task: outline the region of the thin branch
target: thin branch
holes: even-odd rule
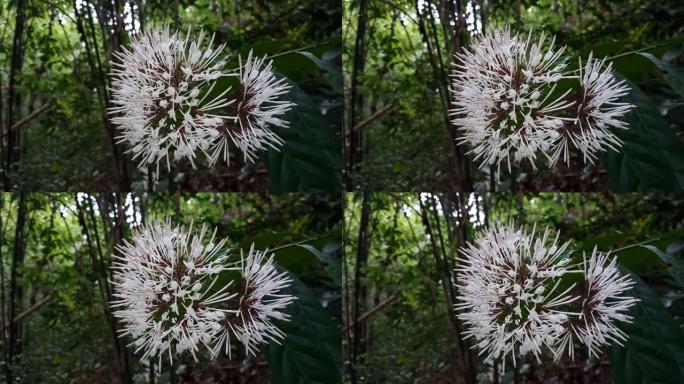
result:
[[[325,46],[335,44],[331,41],[329,42],[319,43],[310,45],[303,47],[290,50],[275,54],[269,56],[265,56],[264,60],[270,60],[284,56],[292,54],[306,51],[310,49]],[[240,68],[244,67],[244,65],[241,67],[239,66],[233,69],[237,70]]]
[[[666,43],[653,45],[620,54],[608,57],[606,60],[614,60],[614,59],[646,51],[658,48],[670,46],[675,44],[671,43]]]
[[[314,44],[307,46],[295,49],[272,55],[266,57],[268,60],[280,57],[291,54],[296,53],[302,52],[313,48],[316,48],[324,46],[331,45],[335,42],[332,41],[328,41],[330,42],[326,42]]]
[[[355,125],[353,128],[354,131],[361,129],[370,124],[392,109],[393,109],[395,105],[394,104],[390,104],[378,110],[369,117]]]
[[[303,244],[313,241],[323,239],[328,237],[332,237],[329,235],[322,235],[324,236],[320,236],[307,239],[292,243],[290,243],[280,246],[274,248],[270,248],[269,247],[268,252],[272,252],[283,249]]]
[[[362,323],[372,316],[376,314],[386,307],[392,304],[398,300],[400,296],[398,292],[395,292],[389,297],[378,304],[360,316],[354,324],[348,324],[343,327],[343,332],[346,332],[353,327],[358,323]]]
[[[4,334],[5,330],[14,324],[18,324],[22,320],[53,300],[54,300],[54,296],[50,295],[37,302],[33,305],[27,309],[16,316],[12,321],[5,325],[3,329],[0,330],[0,334]]]
[[[615,254],[628,249],[639,247],[643,245],[649,244],[663,239],[663,237],[660,237],[656,238],[644,241],[634,244],[633,244],[613,250],[610,250],[610,254],[611,253]]]
[[[11,128],[11,130],[14,130],[19,128],[26,124],[37,117],[44,112],[45,112],[49,110],[54,106],[50,103],[46,103],[19,121],[14,124]]]

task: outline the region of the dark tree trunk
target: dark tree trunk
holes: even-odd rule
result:
[[[419,195],[418,197],[421,217],[423,224],[425,228],[425,232],[430,241],[431,248],[435,263],[438,275],[440,275],[440,279],[447,303],[448,316],[454,326],[457,334],[459,334],[460,330],[453,314],[453,298],[451,294],[451,289],[449,280],[446,276],[446,268],[441,247],[437,244],[438,238],[435,228],[439,226],[439,222],[436,222],[433,227],[430,217],[430,211],[428,206],[422,200]]]
[[[9,314],[8,318],[9,324],[9,331],[7,359],[5,367],[7,384],[12,382],[12,368],[14,357],[21,352],[21,346],[18,342],[21,332],[21,326],[20,322],[12,322],[16,315],[21,309],[23,291],[20,283],[21,275],[20,268],[23,263],[25,248],[25,228],[27,212],[26,201],[26,194],[20,191],[19,198],[19,203],[15,231],[10,281],[9,310]]]
[[[449,90],[447,65],[451,63],[451,59],[454,53],[458,52],[461,48],[464,19],[460,0],[450,0],[445,3],[441,13],[444,17],[441,21],[443,36],[443,44],[437,31],[437,21],[434,17],[432,11],[437,6],[428,1],[423,4],[429,9],[421,13],[421,1],[416,1],[414,5],[419,29],[423,42],[426,46],[429,60],[443,113],[443,118],[452,146],[453,152],[449,159],[450,168],[454,182],[452,189],[459,191],[469,191],[473,188],[471,179],[469,162],[456,142],[458,135],[457,129],[451,122],[449,111],[451,100]]]
[[[12,53],[9,77],[9,83],[7,105],[7,139],[6,156],[3,180],[4,190],[9,190],[11,187],[11,181],[8,174],[19,159],[20,136],[19,131],[12,128],[19,114],[20,104],[20,96],[17,91],[19,84],[18,76],[21,72],[23,64],[23,37],[26,18],[26,4],[25,0],[17,0],[14,36],[13,40]]]
[[[3,211],[4,205],[4,194],[0,193],[0,322],[3,330],[5,330],[6,320],[6,315],[5,310],[6,306],[5,299],[5,282],[4,259],[2,252],[2,245],[5,243],[6,225],[2,219],[10,215],[5,216]],[[6,364],[8,362],[7,345],[7,332],[2,332],[2,344],[3,360]]]
[[[135,0],[137,5],[138,11],[138,16],[140,28],[140,30],[142,33],[145,29],[145,18],[144,1],[142,0]]]
[[[95,85],[104,128],[111,151],[111,165],[114,187],[120,191],[128,191],[130,188],[125,161],[118,148],[115,139],[116,133],[109,119],[107,112],[109,105],[109,100],[107,92],[107,81],[105,72],[102,66],[94,24],[90,10],[85,10],[85,20],[89,23],[87,32],[84,22],[83,12],[80,11],[76,0],[72,2],[77,30],[84,45],[92,79]],[[113,14],[113,20],[106,18],[99,20],[102,27],[103,43],[105,50],[111,45],[113,51],[118,49],[122,33],[119,24],[120,14],[110,7],[108,13]],[[112,43],[107,45],[108,29],[104,26],[112,23],[116,26],[111,38]],[[92,46],[88,39],[88,31],[90,31]],[[98,16],[108,12],[100,10]]]
[[[467,228],[469,227],[469,216],[467,204],[468,199],[468,195],[464,193],[455,193],[449,195],[446,197],[454,207],[457,214],[458,222],[455,228],[455,236],[457,244],[459,248],[465,245],[469,240]],[[475,360],[471,348],[469,348],[468,342],[462,339],[461,340],[462,350],[468,367],[467,376],[468,383],[476,383],[476,373]]]
[[[436,84],[444,121],[448,132],[450,140],[453,144],[454,152],[449,158],[450,170],[453,172],[452,179],[456,180],[456,184],[460,184],[460,178],[456,171],[456,163],[458,159],[456,152],[457,149],[453,130],[451,129],[450,118],[448,114],[448,107],[449,109],[446,81],[443,75],[443,70],[441,60],[441,53],[438,52],[439,46],[439,41],[433,41],[424,15],[420,8],[420,1],[415,1],[415,10],[418,21],[419,32],[426,47],[429,61],[433,74],[432,76]],[[427,14],[432,15],[429,9]],[[428,2],[427,6],[432,6]]]
[[[109,289],[109,280],[107,276],[108,272],[102,258],[101,244],[99,244],[99,236],[96,236],[97,228],[91,229],[88,224],[87,215],[87,208],[83,206],[79,200],[77,195],[75,195],[76,212],[81,230],[88,246],[88,250],[103,306],[103,314],[108,324],[110,330],[113,345],[117,359],[116,363],[119,370],[119,375],[122,383],[128,383],[132,382],[127,353],[118,336],[116,322],[111,312],[109,304],[110,304],[111,296]],[[107,206],[103,205],[98,207],[104,215],[108,215],[112,212],[107,210]],[[92,205],[92,200],[87,203]],[[93,199],[89,195],[87,199]],[[93,220],[95,216],[90,216]],[[111,237],[115,237],[114,232]]]
[[[354,294],[352,340],[352,354],[351,367],[350,371],[352,384],[358,383],[358,378],[354,368],[359,358],[365,351],[365,342],[364,338],[365,328],[359,319],[365,308],[367,293],[367,288],[365,282],[365,268],[367,264],[370,248],[370,232],[369,234],[371,209],[370,204],[370,193],[364,192],[362,200],[362,208],[358,234],[357,251],[354,278]]]
[[[467,383],[476,383],[476,378],[472,355],[461,335],[462,326],[461,321],[457,318],[454,306],[458,294],[455,287],[456,279],[452,272],[455,266],[451,264],[450,255],[446,248],[441,221],[437,207],[438,200],[434,195],[430,195],[430,200],[424,203],[419,197],[420,211],[425,230],[429,238],[438,273],[447,302],[448,314],[454,328],[458,345],[457,359],[460,370],[459,375]],[[454,193],[453,196],[445,196],[441,199],[442,211],[445,221],[448,236],[452,250],[464,244],[465,239],[464,235],[466,226],[462,216],[463,212],[461,203],[465,198],[463,193]],[[457,214],[458,222],[453,221],[453,212]]]
[[[123,244],[124,236],[127,230],[127,226],[124,203],[125,195],[117,193],[111,194],[104,194],[105,206],[113,208],[108,217],[114,218],[111,224],[111,243],[108,249],[107,272],[112,271],[109,267],[109,260],[112,258],[109,252],[114,251],[115,247]],[[130,363],[130,357],[128,352],[123,343],[117,344],[122,365],[123,374],[122,379],[124,383],[130,383],[133,381]],[[118,326],[116,320],[113,319],[116,328]],[[107,281],[111,281],[111,276],[110,274]],[[108,282],[108,290],[111,290]]]
[[[351,180],[351,176],[357,165],[361,160],[360,157],[362,152],[361,133],[361,129],[357,132],[354,128],[355,124],[359,121],[361,116],[360,110],[362,106],[362,96],[358,93],[359,77],[363,72],[365,65],[365,61],[366,51],[365,47],[367,23],[368,2],[365,0],[360,0],[354,51],[354,55],[351,76],[349,106],[349,110],[347,126],[346,145],[343,146],[348,149],[346,155],[347,159],[347,181],[348,189],[352,189]]]
[[[486,29],[488,24],[487,17],[486,9],[484,0],[478,0],[480,11],[481,31],[483,34],[486,33]]]

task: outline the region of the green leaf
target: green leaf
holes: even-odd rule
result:
[[[637,231],[618,231],[590,237],[579,243],[579,250],[590,253],[595,245],[599,250],[605,252],[610,252],[617,257],[620,264],[633,272],[641,275],[650,273],[655,269],[659,268],[659,259],[656,255],[645,252],[638,244],[644,241],[643,234]],[[684,229],[677,229],[659,234],[658,238],[648,242],[649,245],[662,249],[679,239],[684,238]]]
[[[679,253],[683,248],[684,250],[684,239],[679,240],[675,241],[668,245],[666,252],[670,254],[675,254]]]
[[[319,261],[323,263],[329,276],[337,286],[341,286],[342,282],[342,272],[341,261],[336,255],[337,250],[341,247],[341,243],[338,241],[327,244],[322,251],[321,251],[310,245],[299,245],[303,248],[307,250],[317,257]]]
[[[656,74],[657,69],[656,65],[638,53],[647,52],[659,57],[665,54],[668,50],[681,45],[684,39],[681,35],[673,38],[659,42],[657,46],[649,47],[645,49],[633,50],[629,40],[622,40],[618,41],[614,40],[599,43],[595,45],[581,49],[579,56],[586,58],[591,51],[596,58],[608,57],[612,63],[614,70],[630,80],[637,81],[652,74]]]
[[[320,69],[324,72],[324,76],[335,93],[340,94],[342,93],[342,87],[343,79],[341,69],[339,65],[335,61],[341,52],[341,49],[339,47],[328,51],[320,58],[309,52],[300,52],[300,54],[310,59]]]
[[[684,189],[684,147],[666,121],[660,114],[656,105],[634,84],[625,80],[631,89],[626,100],[636,106],[629,114],[625,116],[625,120],[628,124],[628,129],[617,129],[613,132],[624,142],[623,147],[618,151],[607,151],[604,155],[604,160],[612,190],[617,192],[634,191],[678,191]]]
[[[664,252],[654,246],[648,245],[641,246],[649,250],[658,256],[665,264],[675,280],[680,286],[684,288],[684,261],[678,258],[675,254],[677,252]]]
[[[291,232],[266,232],[239,242],[238,247],[247,251],[253,243],[256,250],[269,250],[269,252],[273,252],[275,261],[281,266],[294,273],[304,273],[313,264],[318,264],[316,256],[309,252],[303,251],[296,243],[302,239],[299,234]],[[315,248],[322,248],[339,237],[340,235],[338,231],[330,231],[314,239],[307,240],[306,243]]]
[[[341,190],[341,140],[338,132],[322,114],[317,104],[303,91],[294,83],[288,82],[292,87],[285,99],[295,104],[291,111],[283,118],[291,124],[288,128],[277,129],[276,133],[286,142],[279,151],[273,150],[266,152],[264,161],[268,170],[270,191],[279,193],[284,192],[320,191],[336,192]]]
[[[654,63],[663,74],[663,77],[674,90],[682,97],[684,97],[684,69],[682,69],[673,64],[660,60],[652,55],[648,53],[641,53],[641,55],[647,58]]]
[[[671,62],[675,61],[683,52],[684,54],[684,44],[683,44],[669,50],[662,55],[662,58],[664,61]]]
[[[607,353],[612,366],[613,380],[616,384],[678,384],[684,381],[684,335],[676,322],[663,305],[657,295],[638,277],[625,269],[630,276],[636,283],[628,294],[641,300],[630,309],[630,314],[633,318],[633,323],[622,323],[621,328],[627,335],[628,339],[624,343],[624,347],[614,344]]]
[[[270,375],[270,381],[275,384],[333,384],[342,383],[342,365],[340,332],[338,325],[321,305],[316,295],[295,276],[288,272],[289,276],[293,281],[290,287],[285,293],[296,296],[297,300],[288,307],[287,312],[290,316],[290,321],[277,321],[277,326],[286,335],[280,344],[272,342],[264,348],[264,353],[269,365]]]

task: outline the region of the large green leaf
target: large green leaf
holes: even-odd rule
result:
[[[279,73],[294,81],[298,81],[312,74],[317,68],[316,64],[304,57],[298,54],[300,49],[304,49],[316,56],[321,56],[332,47],[339,46],[341,42],[339,36],[319,40],[315,46],[305,47],[301,47],[301,41],[289,39],[271,39],[265,38],[246,47],[242,47],[238,53],[233,55],[231,65],[238,67],[238,55],[245,59],[251,49],[255,56],[262,57],[273,58],[273,68]]]
[[[340,241],[335,241],[328,243],[321,251],[310,245],[306,244],[300,246],[312,253],[319,261],[323,263],[328,274],[331,279],[337,286],[341,286],[342,282],[342,273],[341,260],[337,255],[338,251],[342,245]]]
[[[613,65],[613,69],[617,72],[633,81],[638,81],[649,75],[657,74],[657,66],[639,53],[647,52],[659,58],[672,48],[680,46],[684,40],[684,36],[677,36],[677,37],[665,40],[661,42],[656,46],[643,49],[635,50],[627,40],[617,41],[604,41],[594,45],[580,49],[579,57],[586,58],[590,52],[594,52],[594,57],[600,58],[604,57],[608,57]]]
[[[612,367],[614,384],[679,384],[684,382],[684,334],[676,322],[663,305],[657,295],[639,278],[630,272],[626,272],[636,283],[629,293],[641,300],[633,306],[630,313],[634,318],[632,323],[621,323],[621,329],[629,336],[623,347],[615,344],[609,349],[608,354]]]
[[[333,125],[324,117],[315,101],[294,83],[288,82],[292,87],[285,99],[296,104],[283,118],[291,124],[288,128],[277,129],[276,133],[286,142],[279,151],[273,150],[266,152],[264,160],[269,173],[269,188],[273,192],[322,191],[341,191],[341,138]]]
[[[663,73],[663,77],[672,88],[682,97],[684,97],[684,69],[680,68],[673,64],[660,60],[654,56],[648,53],[642,53],[641,55],[647,58],[657,66],[659,70]]]
[[[310,252],[304,251],[299,245],[302,239],[299,234],[287,232],[267,232],[247,239],[238,244],[239,247],[247,251],[253,243],[256,250],[268,250],[274,254],[274,258],[278,264],[295,273],[302,273],[310,268],[311,264],[316,263],[317,256]],[[315,249],[323,249],[328,243],[338,239],[340,235],[338,231],[331,231],[313,239],[306,240],[306,244]]]
[[[618,151],[607,151],[604,156],[604,160],[612,190],[620,192],[631,191],[676,191],[684,189],[684,147],[666,121],[660,114],[656,105],[634,84],[625,79],[631,89],[626,100],[636,106],[624,119],[629,125],[628,129],[618,129],[613,132],[624,142],[623,147]]]
[[[620,264],[638,274],[646,274],[651,272],[654,268],[658,268],[658,256],[644,251],[638,244],[644,244],[644,239],[643,234],[636,231],[616,231],[586,238],[585,240],[579,243],[579,250],[590,253],[594,246],[597,246],[598,250],[605,252],[610,252],[618,258]],[[677,240],[684,237],[684,229],[678,229],[662,233],[656,238],[648,241],[648,245],[663,249]]]
[[[337,57],[341,54],[341,47],[337,47],[326,52],[319,58],[311,52],[300,52],[300,54],[308,58],[323,72],[326,79],[335,93],[342,94],[343,78],[340,66],[336,61]]]
[[[649,250],[658,256],[665,264],[675,280],[680,286],[684,288],[684,260],[681,260],[676,254],[679,250],[673,252],[669,252],[670,246],[666,252],[662,251],[656,247],[651,245],[643,245],[643,247]]]
[[[342,350],[339,326],[321,305],[315,294],[294,275],[287,273],[294,280],[285,293],[296,296],[297,300],[287,308],[287,312],[290,316],[290,321],[278,321],[277,325],[286,336],[279,345],[272,342],[263,350],[269,366],[271,383],[278,384],[335,384],[342,383]]]

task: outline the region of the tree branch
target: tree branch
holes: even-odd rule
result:
[[[11,130],[14,130],[19,128],[26,124],[37,117],[44,112],[45,112],[49,110],[54,106],[50,103],[46,103],[19,121],[14,124],[11,128]]]
[[[398,292],[395,292],[389,297],[381,302],[380,303],[363,314],[352,324],[348,324],[343,327],[343,332],[346,332],[357,324],[359,324],[365,321],[372,316],[376,314],[386,307],[398,300],[400,296]]]
[[[4,334],[5,330],[11,326],[11,325],[16,324],[36,311],[53,300],[54,300],[54,296],[50,295],[37,302],[33,305],[27,309],[16,316],[12,321],[8,323],[0,330],[0,334]]]
[[[390,104],[378,110],[369,117],[359,123],[353,127],[353,131],[356,131],[361,129],[370,124],[392,109],[393,109],[395,105],[394,104]]]

